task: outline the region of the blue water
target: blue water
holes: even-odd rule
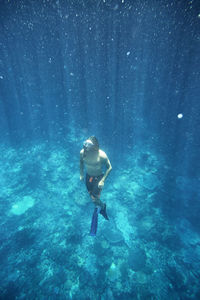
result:
[[[0,299],[72,299],[79,300],[151,299],[165,300],[200,299],[200,221],[199,217],[200,207],[200,101],[200,1],[94,0],[65,1],[1,0],[0,5],[0,250]],[[98,139],[101,149],[107,154],[112,166],[112,172],[108,175],[100,199],[107,204],[108,221],[99,215],[96,237],[89,235],[94,206],[86,189],[85,182],[80,181],[79,159],[84,140],[94,134]]]

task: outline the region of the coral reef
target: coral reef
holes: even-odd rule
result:
[[[194,230],[194,226],[190,221],[190,216],[195,213],[187,209],[181,209],[185,214],[172,222],[166,211],[167,203],[162,206],[162,201],[168,201],[164,185],[167,167],[162,158],[157,159],[155,153],[135,148],[134,156],[127,156],[125,163],[127,168],[119,168],[106,182],[102,195],[103,201],[107,202],[107,210],[111,221],[107,222],[99,215],[98,235],[94,238],[89,237],[89,231],[93,207],[84,185],[80,183],[78,169],[74,172],[74,165],[68,162],[70,153],[61,147],[48,147],[43,144],[39,144],[30,147],[17,149],[1,146],[0,177],[1,240],[0,251],[1,266],[0,279],[0,299],[110,299],[197,299],[199,294],[200,244],[199,232]],[[198,180],[180,175],[175,182],[178,190],[173,199],[178,199],[183,192],[186,185],[191,184],[186,190],[191,197],[198,189]],[[188,208],[187,195],[183,196],[183,206]]]

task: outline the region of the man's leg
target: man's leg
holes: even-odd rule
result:
[[[106,212],[106,204],[101,201],[100,198],[101,189],[99,187],[98,189],[98,184],[101,179],[103,176],[103,174],[99,176],[91,177],[89,179],[89,175],[88,178],[88,180],[90,184],[91,184],[89,189],[88,190],[92,199],[92,200],[95,205],[100,207],[100,214],[102,214],[105,219],[109,220],[109,219]]]
[[[98,196],[94,196],[91,194],[90,193],[93,202],[94,202],[95,205],[100,206],[101,210],[102,209],[104,208],[104,204],[100,199],[100,195]]]
[[[100,206],[101,210],[100,209],[100,214],[102,214],[105,219],[108,220],[109,220],[109,219],[106,212],[106,204],[101,201],[100,198],[100,194],[98,197],[94,197],[91,193],[91,198],[92,198],[94,203],[96,206]]]
[[[100,196],[101,190],[98,186],[99,181],[102,179],[103,175],[103,174],[99,176],[95,176],[93,181],[93,185],[91,193],[91,196],[94,202],[98,207],[99,205],[102,210],[104,207],[104,203],[100,200]]]

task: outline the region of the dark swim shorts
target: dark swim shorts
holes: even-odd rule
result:
[[[101,190],[102,189],[98,188],[98,184],[100,180],[101,180],[104,175],[105,174],[102,174],[98,176],[91,176],[86,173],[86,186],[89,193],[96,198],[99,196],[100,196]]]

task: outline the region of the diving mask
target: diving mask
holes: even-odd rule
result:
[[[93,150],[95,146],[92,142],[91,140],[86,140],[83,144],[84,149],[88,150],[86,151]]]

